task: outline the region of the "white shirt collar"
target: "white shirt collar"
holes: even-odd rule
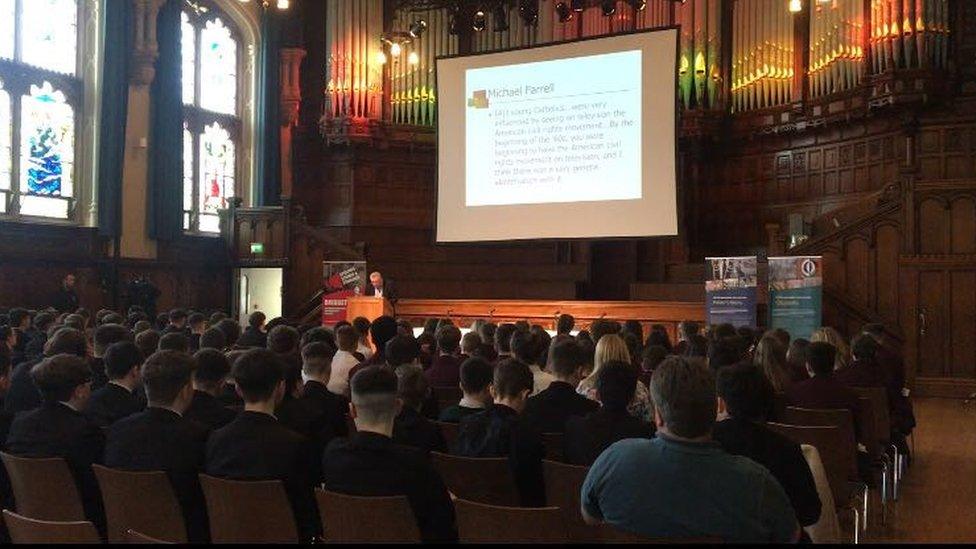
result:
[[[467,408],[476,409],[484,409],[485,407],[484,403],[476,400],[470,399],[465,396],[459,401],[459,406]]]

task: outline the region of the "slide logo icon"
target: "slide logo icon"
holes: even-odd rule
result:
[[[473,92],[472,97],[468,99],[467,105],[471,108],[480,109],[489,109],[489,101],[486,90],[477,90]]]

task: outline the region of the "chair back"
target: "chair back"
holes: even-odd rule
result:
[[[882,456],[882,448],[877,430],[878,425],[875,416],[875,411],[870,399],[862,396],[858,398],[859,402],[857,413],[858,424],[861,426],[861,443],[864,445],[866,454],[873,460],[879,460]]]
[[[821,515],[816,523],[804,528],[814,544],[837,544],[841,542],[841,533],[832,492],[823,463],[817,448],[804,443],[801,448],[814,480],[821,505]]]
[[[546,459],[554,461],[562,461],[564,452],[563,439],[563,433],[543,433],[542,437],[545,449],[545,455]]]
[[[455,502],[460,543],[567,543],[568,539],[561,509],[554,507],[530,508],[497,506],[478,503],[458,498]]]
[[[326,542],[347,544],[360,543],[419,543],[421,539],[415,517],[406,496],[380,497],[367,497],[353,496],[317,489],[315,492]]]
[[[126,537],[124,543],[135,544],[174,544],[174,543],[151,537],[131,529],[126,530]]]
[[[843,409],[812,409],[793,407],[786,407],[781,423],[803,426],[834,426],[840,430],[843,447],[845,451],[849,450],[850,455],[847,461],[847,477],[850,481],[859,479],[857,464],[857,442],[854,429],[853,416],[849,410]],[[822,455],[825,451],[818,447]]]
[[[200,479],[208,510],[212,542],[217,543],[298,543],[299,537],[292,509],[281,481],[238,481],[221,479],[201,474]]]
[[[442,410],[448,407],[453,406],[459,403],[463,395],[462,390],[458,387],[432,387],[433,393],[437,401],[439,410]]]
[[[495,458],[474,458],[455,456],[431,451],[430,456],[432,464],[442,477],[449,491],[457,497],[476,502],[497,505],[517,506],[520,501],[514,478],[507,457]]]
[[[448,448],[453,448],[455,441],[457,438],[459,428],[459,424],[439,421],[433,421],[439,428]]]
[[[890,443],[891,425],[890,412],[887,391],[884,387],[852,387],[852,390],[860,396],[869,399],[873,410],[876,428],[875,430],[880,444],[884,447]]]
[[[7,470],[16,504],[17,515],[42,521],[75,522],[86,520],[81,498],[74,478],[64,458],[24,458],[5,453],[0,453],[1,458]]]
[[[13,544],[97,544],[101,543],[97,530],[91,522],[83,521],[57,522],[32,519],[3,509],[3,517]]]
[[[844,437],[839,428],[835,426],[804,426],[769,423],[769,427],[799,444],[812,446],[818,450],[836,506],[846,508],[851,496],[851,490],[848,480],[849,461],[853,456],[849,445],[845,444]]]
[[[186,543],[188,539],[183,514],[167,474],[161,471],[147,472],[132,472],[113,469],[95,464],[93,469],[98,481],[104,504],[108,529],[108,541],[114,544],[128,541],[127,531],[133,529],[150,537],[177,543]]]
[[[560,509],[571,540],[579,542],[597,542],[600,538],[597,528],[586,524],[582,519],[580,511],[580,491],[589,469],[588,467],[565,464],[547,459],[543,461],[545,490],[547,503]]]

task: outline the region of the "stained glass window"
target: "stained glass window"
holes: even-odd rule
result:
[[[201,79],[200,102],[199,106],[205,109],[226,114],[236,114],[237,82],[237,45],[228,29],[219,18],[206,23],[201,33],[200,74]]]
[[[66,74],[75,74],[77,62],[77,0],[22,0],[20,5],[21,13],[21,59],[24,63]]]
[[[227,208],[227,199],[233,197],[235,176],[235,146],[228,132],[217,123],[206,127],[200,141],[200,177],[199,182],[200,216],[199,224],[201,231],[212,232],[219,232],[219,210]]]
[[[183,14],[182,38],[183,64],[182,69],[185,123],[184,130],[184,179],[183,183],[184,229],[193,232],[214,233],[220,230],[220,211],[228,207],[228,200],[236,194],[238,148],[241,122],[238,116],[237,100],[241,83],[238,79],[239,44],[231,30],[217,12],[199,13],[188,11]]]
[[[0,58],[5,59],[0,65],[0,216],[14,218],[22,216],[72,219],[77,208],[76,157],[83,148],[76,146],[76,119],[83,110],[85,89],[83,77],[76,76],[79,56],[79,21],[88,19],[88,4],[77,0],[0,0]]]

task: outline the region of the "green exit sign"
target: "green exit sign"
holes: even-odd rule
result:
[[[264,249],[264,243],[251,243],[250,248],[252,255],[263,255],[265,250]]]

